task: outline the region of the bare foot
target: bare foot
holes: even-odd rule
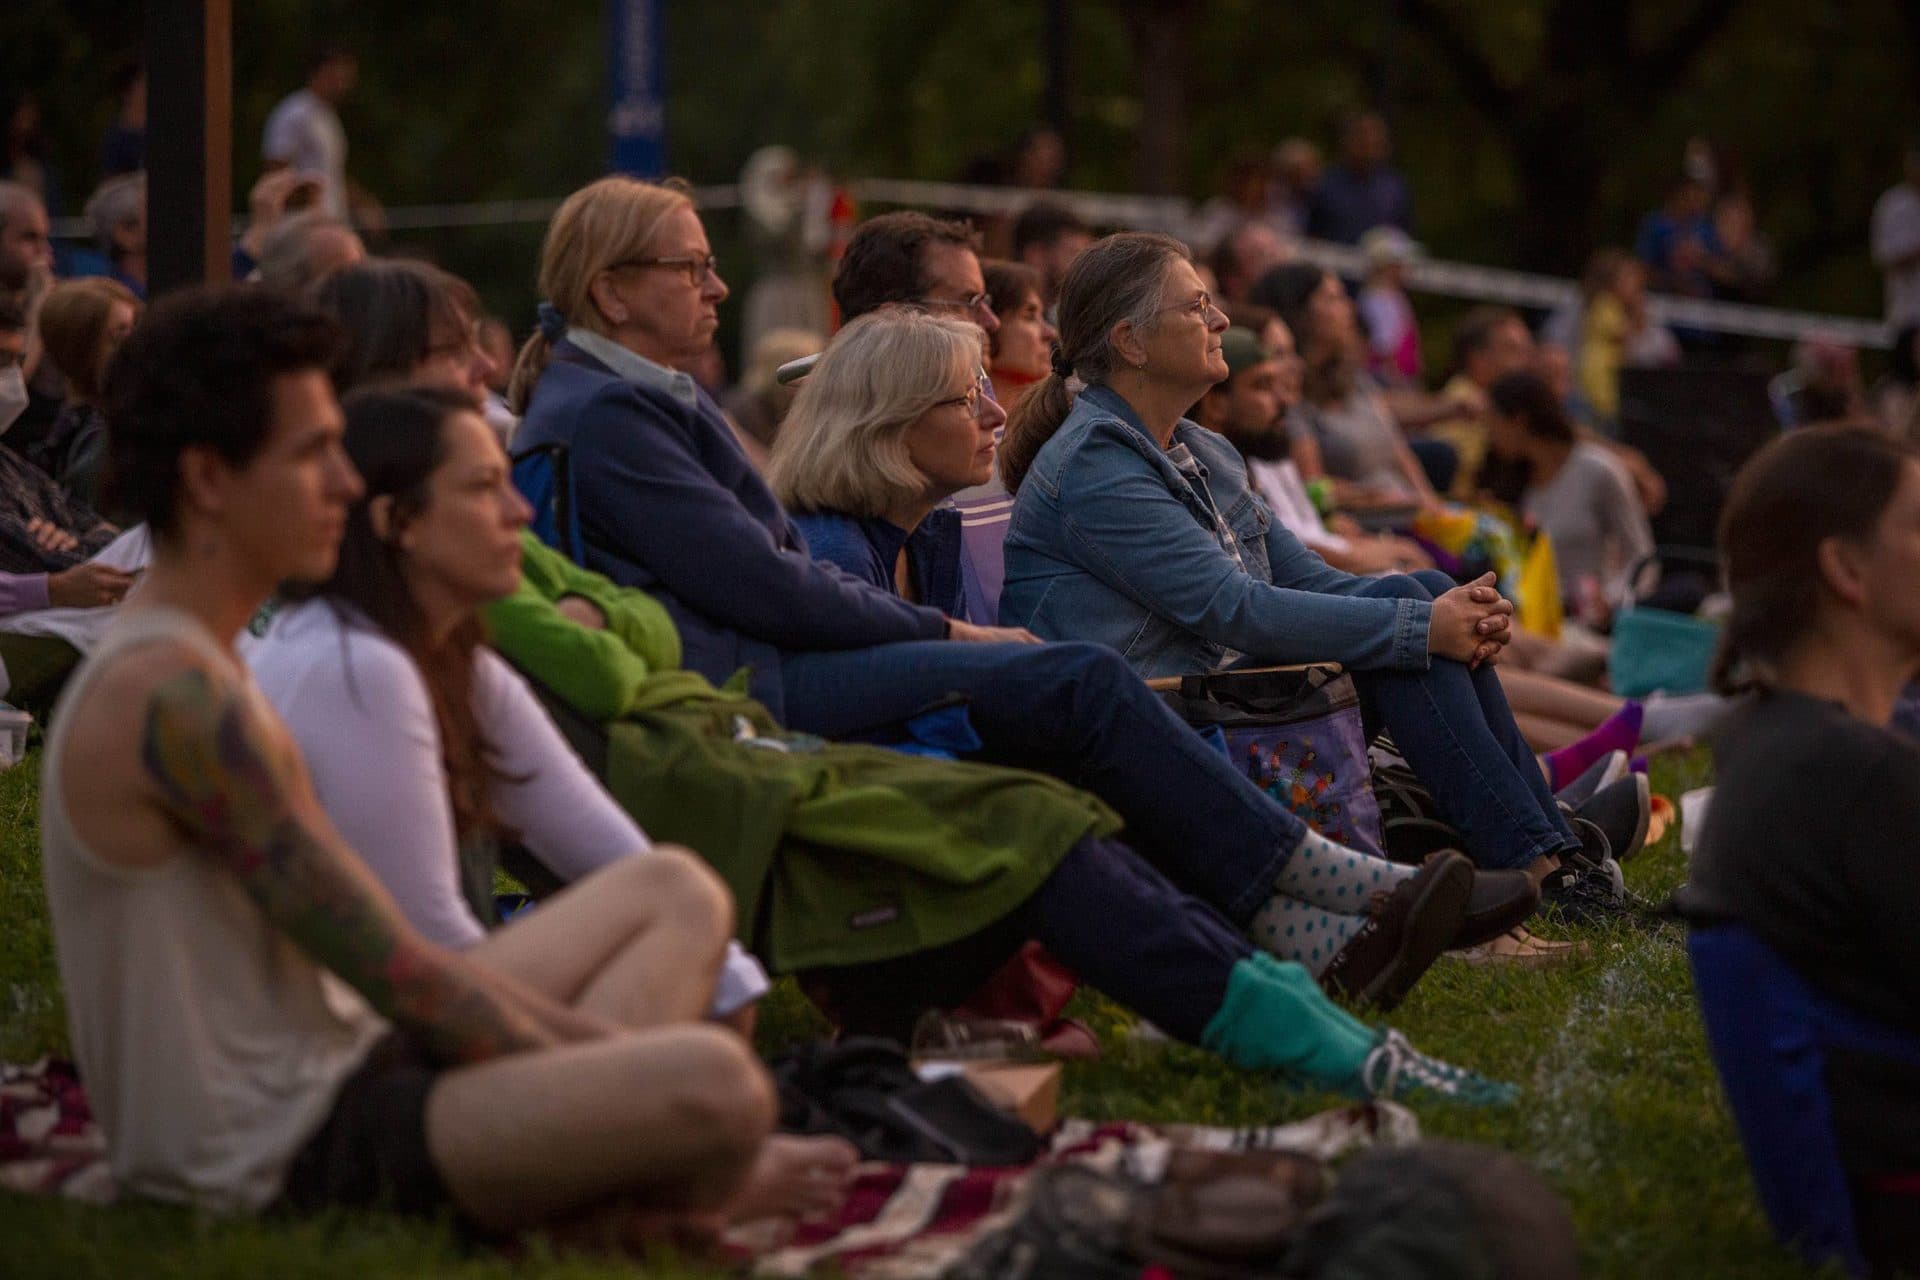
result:
[[[800,1219],[825,1215],[837,1209],[844,1199],[851,1172],[860,1157],[855,1147],[839,1137],[774,1134],[766,1140],[745,1182],[726,1209],[729,1220],[738,1223],[773,1217]]]

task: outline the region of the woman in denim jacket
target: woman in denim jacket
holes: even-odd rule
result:
[[[1492,670],[1507,639],[1511,607],[1485,579],[1459,587],[1435,571],[1368,579],[1333,570],[1272,519],[1231,443],[1183,418],[1184,411],[1227,374],[1219,339],[1226,327],[1178,241],[1156,235],[1120,234],[1099,242],[1073,265],[1063,286],[1054,372],[1016,406],[1001,449],[1002,477],[1017,498],[1007,541],[1001,619],[1047,638],[1100,641],[1122,652],[1144,677],[1215,671],[1241,664],[1336,661],[1355,675],[1369,728],[1387,727],[1481,867],[1526,868],[1548,896],[1578,910],[1602,907],[1618,897],[1617,868],[1607,867],[1603,836],[1587,851],[1563,817],[1514,721]],[[1085,389],[1070,399],[1067,378],[1077,377]]]

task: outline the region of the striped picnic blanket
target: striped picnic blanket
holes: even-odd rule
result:
[[[47,1057],[26,1065],[0,1064],[0,1188],[22,1193],[60,1196],[89,1203],[104,1204],[114,1200],[115,1187],[107,1162],[104,1138],[93,1118],[73,1064],[63,1059]]]
[[[1150,1182],[1159,1181],[1174,1150],[1289,1150],[1331,1160],[1363,1146],[1409,1144],[1419,1138],[1419,1124],[1411,1111],[1390,1102],[1327,1111],[1299,1123],[1273,1127],[1235,1128],[1063,1120],[1041,1160],[1031,1167],[973,1168],[956,1165],[861,1165],[843,1209],[829,1221],[803,1224],[785,1239],[774,1224],[752,1224],[727,1235],[728,1248],[762,1280],[807,1276],[818,1269],[860,1280],[902,1280],[939,1275],[979,1240],[1012,1222],[1024,1208],[1026,1187],[1034,1169],[1052,1163],[1077,1163]]]

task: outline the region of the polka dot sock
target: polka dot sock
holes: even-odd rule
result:
[[[1293,898],[1276,896],[1253,917],[1248,929],[1249,938],[1256,947],[1280,959],[1295,961],[1317,978],[1345,945],[1366,923],[1366,914],[1348,915],[1322,909]]]
[[[1291,898],[1326,910],[1348,915],[1365,915],[1373,892],[1392,890],[1403,880],[1415,874],[1418,869],[1344,847],[1310,830],[1279,874],[1274,885],[1275,895]]]

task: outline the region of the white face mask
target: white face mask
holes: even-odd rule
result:
[[[29,397],[22,369],[17,365],[0,371],[0,434],[4,434],[28,406]]]

